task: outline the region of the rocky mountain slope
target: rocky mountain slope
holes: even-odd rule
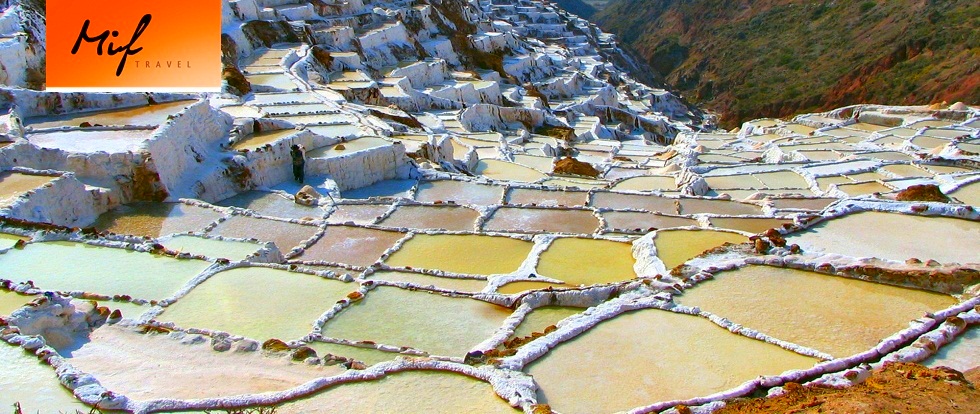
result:
[[[799,112],[824,109],[858,103],[916,104],[944,101],[980,102],[980,8],[972,1],[934,1],[924,0],[878,1],[714,0],[617,0],[594,17],[602,29],[615,33],[690,99],[722,114],[722,124],[731,127],[747,119],[768,116],[779,117]]]

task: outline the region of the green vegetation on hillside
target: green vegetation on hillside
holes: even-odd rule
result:
[[[975,1],[947,0],[810,1],[792,0],[614,0],[594,18],[603,29],[616,34],[689,99],[722,114],[722,124],[730,127],[750,118],[775,117],[860,103],[918,104],[942,101],[980,103],[980,8]]]

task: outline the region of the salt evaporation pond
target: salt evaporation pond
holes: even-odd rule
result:
[[[33,300],[37,296],[31,295],[24,295],[13,292],[5,291],[0,291],[0,316],[10,315],[13,311],[22,307]]]
[[[708,250],[729,243],[743,243],[748,241],[747,237],[735,233],[707,230],[668,230],[658,232],[654,240],[658,256],[664,263],[668,270],[680,265]]]
[[[273,338],[285,341],[299,339],[311,332],[314,323],[320,315],[349,293],[357,290],[357,285],[323,278],[312,275],[260,267],[246,267],[219,272],[192,290],[189,294],[170,305],[158,319],[162,321],[173,322],[182,328],[197,328],[222,331],[262,341]]]
[[[417,234],[386,260],[388,266],[409,267],[425,269],[436,269],[458,273],[488,275],[514,272],[526,258],[532,247],[531,242],[505,237],[498,237],[475,235],[439,235]],[[496,260],[483,260],[487,257],[494,257]]]
[[[424,182],[419,184],[416,200],[422,202],[430,203],[437,202],[447,202],[452,201],[459,204],[491,205],[500,203],[503,197],[504,187],[476,184],[467,182],[444,180],[445,181]]]
[[[57,115],[29,118],[25,125],[38,129],[65,127],[77,127],[84,122],[92,124],[119,126],[131,125],[138,126],[157,126],[167,121],[168,117],[174,115],[196,101],[190,100],[182,100],[172,102],[127,108],[98,111],[80,112],[61,115]]]
[[[12,250],[0,255],[0,265],[4,270],[3,277],[19,282],[31,280],[41,289],[65,292],[81,291],[108,295],[127,295],[144,300],[165,299],[174,294],[192,278],[208,267],[209,263],[201,260],[181,259],[114,248],[93,246],[82,243],[62,242],[31,243],[22,250]]]
[[[353,340],[369,340],[386,345],[407,346],[436,355],[461,357],[494,332],[511,313],[510,309],[473,299],[447,297],[431,293],[404,290],[392,287],[379,287],[372,291],[363,299],[342,312],[323,326],[323,336]]]
[[[30,142],[42,148],[63,150],[68,152],[83,153],[93,153],[97,152],[114,153],[137,152],[141,148],[143,143],[151,138],[154,130],[136,129],[134,130],[90,130],[56,131],[30,134],[27,138]]]
[[[593,233],[599,227],[599,221],[591,211],[585,210],[545,209],[541,208],[527,209],[528,208],[503,208],[497,209],[484,225],[484,231],[536,232],[587,234]]]
[[[11,205],[18,197],[27,192],[42,186],[56,179],[56,177],[45,175],[26,174],[18,172],[5,171],[0,173],[0,207],[5,207]]]
[[[286,358],[266,357],[256,352],[214,352],[207,341],[193,345],[183,344],[178,340],[162,334],[142,334],[114,326],[104,326],[94,331],[86,343],[73,352],[69,362],[74,366],[98,377],[103,386],[133,398],[144,399],[167,398],[192,399],[280,391],[295,387],[318,377],[335,375],[345,371],[341,366],[309,365]]]
[[[720,315],[744,326],[778,338],[840,357],[846,357],[871,348],[884,338],[907,327],[910,321],[928,312],[936,312],[958,302],[951,296],[799,270],[762,266],[750,266],[740,269],[716,274],[714,280],[703,282],[684,292],[678,302]]]
[[[569,307],[549,306],[537,308],[527,315],[514,332],[514,337],[526,337],[536,332],[543,333],[548,327],[556,324],[560,321],[573,315],[581,313],[585,309]]]
[[[382,412],[399,413],[416,412],[452,414],[466,412],[495,413],[516,413],[521,411],[511,408],[505,401],[498,397],[487,383],[455,373],[427,371],[409,371],[392,374],[376,381],[352,383],[330,388],[310,398],[289,403],[279,408],[276,412],[289,413],[303,413],[323,411],[328,406],[330,412]]]
[[[565,413],[589,413],[622,411],[659,401],[691,398],[727,390],[762,375],[775,375],[789,370],[809,368],[819,360],[791,352],[770,344],[733,334],[704,318],[658,310],[643,310],[621,315],[603,322],[572,340],[562,343],[527,368],[539,386],[539,402],[551,405],[555,410]]]
[[[281,218],[292,219],[319,219],[325,214],[324,210],[318,207],[299,204],[279,194],[261,191],[250,191],[226,199],[214,204],[221,206],[232,206],[252,210],[262,215]]]
[[[49,366],[40,363],[36,357],[17,346],[0,343],[0,361],[4,362],[0,370],[0,404],[4,409],[13,410],[14,403],[20,403],[23,411],[28,413],[41,412],[88,412],[90,408],[74,398],[71,392],[60,384],[56,375]]]
[[[431,286],[439,289],[460,291],[465,292],[480,292],[488,282],[484,279],[462,278],[433,276],[421,273],[388,271],[379,271],[370,275],[370,280],[382,280],[392,282],[410,283],[416,286],[426,287]]]
[[[170,234],[201,231],[210,224],[222,217],[222,214],[211,209],[179,203],[134,203],[116,208],[99,216],[90,226],[94,227],[101,231],[139,236],[158,237]]]
[[[17,242],[22,240],[27,242],[30,238],[9,234],[4,233],[0,233],[0,249],[6,249],[15,246]]]
[[[253,151],[257,149],[276,142],[289,136],[300,133],[300,131],[293,129],[284,129],[280,130],[266,131],[253,134],[244,137],[240,140],[232,144],[231,148],[238,151],[245,150],[249,150]]]
[[[243,259],[247,256],[254,253],[263,246],[256,243],[220,240],[186,235],[179,235],[161,241],[161,244],[168,249],[179,252],[201,255],[210,258],[223,258],[235,261]]]
[[[477,220],[480,216],[479,212],[469,208],[461,207],[424,206],[405,205],[399,207],[390,215],[378,224],[382,226],[400,228],[427,229],[440,229],[454,231],[473,231]]]
[[[892,213],[870,212],[860,212],[825,221],[802,232],[787,237],[789,243],[796,243],[806,250],[815,250],[828,253],[836,253],[853,257],[876,257],[884,259],[899,261],[915,258],[925,261],[932,259],[944,263],[977,263],[980,259],[977,254],[980,249],[980,222],[942,217],[929,217]],[[911,242],[908,237],[912,237],[919,242]]]

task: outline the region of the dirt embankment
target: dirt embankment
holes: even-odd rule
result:
[[[843,389],[814,386],[802,386],[791,382],[784,387],[788,392],[775,397],[741,400],[732,403],[714,413],[721,414],[798,413],[890,413],[969,414],[980,414],[980,392],[974,384],[980,383],[980,367],[961,373],[952,369],[943,367],[932,369],[917,364],[903,363],[891,363],[876,371],[863,383]]]

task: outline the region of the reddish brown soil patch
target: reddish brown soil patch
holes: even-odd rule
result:
[[[938,202],[947,203],[951,201],[936,185],[927,184],[925,185],[913,185],[898,193],[895,200],[902,201],[915,201]]]
[[[560,174],[568,174],[586,176],[595,178],[598,177],[599,173],[591,164],[577,160],[571,157],[566,157],[554,163],[553,173]]]
[[[790,383],[784,387],[789,391],[780,396],[736,401],[714,413],[719,414],[766,413],[903,413],[960,414],[980,413],[980,393],[970,381],[980,380],[980,372],[976,367],[965,375],[957,371],[943,367],[932,369],[917,364],[903,363],[891,363],[876,371],[864,383],[843,389],[815,386],[806,386]]]

